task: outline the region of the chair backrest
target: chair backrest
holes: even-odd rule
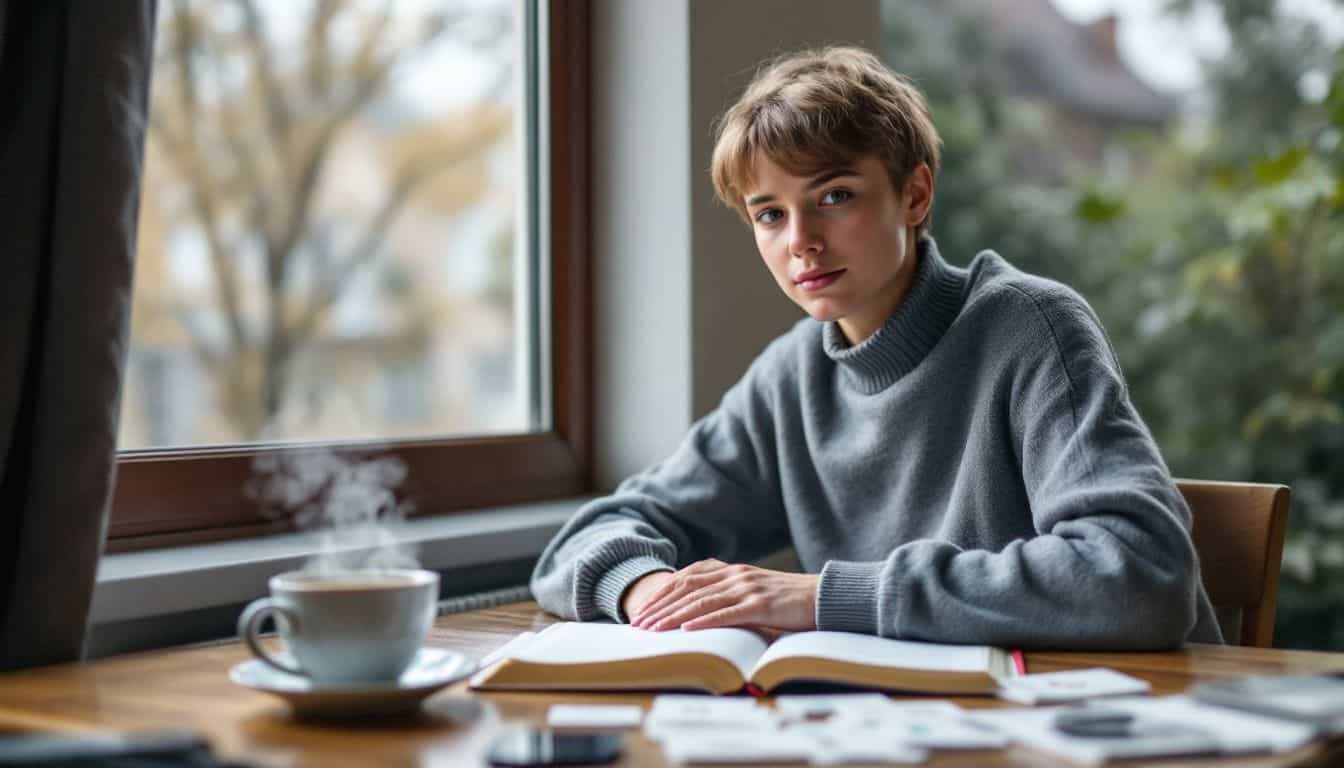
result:
[[[1177,480],[1177,484],[1193,513],[1193,541],[1199,558],[1204,585],[1223,625],[1226,641],[1246,646],[1271,647],[1280,571],[1291,489],[1284,485],[1193,480]],[[1230,632],[1225,620],[1240,613],[1239,628]]]

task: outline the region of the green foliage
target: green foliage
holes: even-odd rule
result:
[[[1344,90],[1344,57],[1319,55],[1316,34],[1277,16],[1249,15],[1243,27],[1232,27],[1232,39],[1244,41],[1237,62],[1215,62],[1210,72],[1216,95],[1215,121],[1205,141],[1193,147],[1173,138],[1154,155],[1152,168],[1129,190],[1129,214],[1105,232],[1125,250],[1121,269],[1111,270],[1111,281],[1081,286],[1097,299],[1127,367],[1133,393],[1176,474],[1289,483],[1294,490],[1276,639],[1281,646],[1344,648],[1344,376],[1344,319],[1344,210],[1339,146],[1344,114],[1337,103]],[[1297,86],[1308,69],[1332,62],[1328,95],[1320,105],[1303,101]],[[1149,291],[1127,292],[1132,282],[1149,282]]]
[[[1090,224],[1105,224],[1116,220],[1125,213],[1127,206],[1125,200],[1094,191],[1085,193],[1080,196],[1075,207],[1075,216],[1084,222]]]
[[[934,227],[945,255],[964,262],[980,249],[993,246],[1021,268],[1068,282],[1087,296],[1102,317],[1124,366],[1131,394],[1177,476],[1286,483],[1294,492],[1281,586],[1276,645],[1344,650],[1344,50],[1332,49],[1313,25],[1283,15],[1273,0],[1172,0],[1168,11],[1179,15],[1211,2],[1228,28],[1231,54],[1205,65],[1211,103],[1208,124],[1197,138],[1178,128],[1129,140],[1139,168],[1119,189],[1084,172],[1062,181],[1031,180],[1012,161],[1033,138],[1018,104],[993,85],[994,62],[965,30],[944,39],[911,33],[899,18],[888,23],[894,63],[927,89],[946,146]],[[1315,102],[1304,96],[1304,80],[1324,77],[1329,84]]]
[[[1301,166],[1303,161],[1309,156],[1309,148],[1300,145],[1296,145],[1289,148],[1277,156],[1257,161],[1254,166],[1254,175],[1257,182],[1263,185],[1275,185],[1289,181],[1294,172]]]
[[[1152,166],[1128,191],[1129,210],[1109,231],[1125,254],[1112,282],[1080,286],[1097,301],[1127,368],[1133,394],[1176,474],[1285,483],[1293,486],[1294,496],[1281,588],[1276,643],[1286,646],[1344,648],[1344,375],[1344,213],[1340,193],[1344,170],[1339,149],[1344,115],[1333,102],[1344,89],[1344,56],[1322,51],[1316,31],[1276,14],[1229,14],[1237,61],[1212,62],[1209,73],[1216,93],[1215,115],[1239,117],[1234,123],[1216,119],[1204,140],[1194,146],[1170,137],[1152,156]],[[1329,94],[1318,104],[1304,100],[1296,86],[1312,68],[1329,73]],[[1147,281],[1151,290],[1131,293],[1127,284]]]

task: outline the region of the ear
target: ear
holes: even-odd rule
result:
[[[904,187],[903,194],[906,204],[906,226],[917,226],[926,220],[932,205],[934,190],[934,181],[928,165],[920,162],[908,175]]]

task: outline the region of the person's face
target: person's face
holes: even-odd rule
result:
[[[916,261],[914,235],[918,224],[926,217],[932,198],[932,178],[926,166],[918,166],[898,193],[882,163],[876,156],[867,155],[846,166],[826,169],[812,176],[794,176],[765,156],[756,157],[751,182],[744,199],[760,254],[783,292],[817,321],[837,320],[850,344],[858,344],[875,332],[893,313],[912,284]]]

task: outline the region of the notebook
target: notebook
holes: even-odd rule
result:
[[[785,683],[799,682],[849,685],[880,689],[943,694],[994,694],[1002,680],[1018,673],[1011,654],[994,647],[911,642],[843,632],[815,631],[790,634],[768,644],[752,631],[732,628],[655,632],[612,623],[555,623],[472,678],[471,687],[488,690],[697,690],[725,695],[751,687],[768,692]]]

